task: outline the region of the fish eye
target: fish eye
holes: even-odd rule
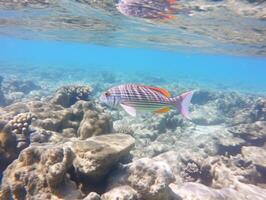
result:
[[[111,95],[109,92],[105,92],[105,96],[107,97]]]

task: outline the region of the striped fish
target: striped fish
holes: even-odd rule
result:
[[[189,118],[189,112],[188,108],[191,99],[193,95],[193,91],[188,92],[184,93],[179,96],[175,97],[171,97],[170,93],[163,89],[155,87],[133,84],[124,84],[111,88],[105,92],[100,96],[100,101],[105,104],[112,107],[122,107],[126,112],[132,116],[136,116],[137,111],[151,112],[158,113],[164,113],[168,112],[171,108],[175,108],[179,110],[182,115],[186,118]]]
[[[178,13],[174,6],[176,4],[176,0],[119,0],[116,6],[117,10],[124,15],[130,17],[134,17],[150,19],[175,19],[175,18],[172,14]]]

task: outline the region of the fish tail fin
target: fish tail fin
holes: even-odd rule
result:
[[[185,93],[184,93],[179,96],[174,98],[175,103],[178,110],[179,110],[183,117],[184,117],[190,120],[189,114],[190,116],[189,109],[190,102],[195,91],[190,91]]]

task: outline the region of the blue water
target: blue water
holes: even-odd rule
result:
[[[126,199],[138,193],[138,199],[170,199],[167,195],[173,195],[168,185],[172,176],[177,179],[173,183],[181,193],[176,195],[184,200],[197,199],[203,200],[217,198],[232,199],[232,196],[247,200],[266,199],[266,161],[262,160],[266,150],[266,7],[266,1],[258,0],[233,0],[229,1],[207,0],[180,0],[173,4],[168,0],[163,2],[174,9],[162,9],[158,14],[171,13],[174,18],[164,19],[149,19],[119,11],[115,0],[0,0],[0,199],[2,199],[2,188],[7,189],[4,195],[22,196],[27,194],[26,199],[58,199],[82,199],[90,192],[105,193],[121,184],[133,189],[128,193],[123,190],[121,194],[127,197],[115,197],[120,192],[115,192],[114,199]],[[168,90],[172,97],[180,97],[167,99],[161,95],[162,91],[149,87],[123,86],[116,90],[107,89],[126,83],[154,86]],[[148,6],[147,11],[155,4],[155,11],[158,0],[145,1],[123,0],[135,9]],[[150,161],[142,163],[134,169],[134,162],[140,158],[152,158],[164,155],[151,166]],[[118,133],[135,140],[129,156],[128,141],[113,135]],[[188,190],[182,192],[182,187],[188,182],[196,182],[200,187],[193,186]],[[25,148],[37,148],[35,157],[35,150],[23,155]],[[98,136],[108,134],[112,141],[107,138],[102,142]],[[152,198],[144,197],[148,192],[152,192]],[[96,141],[85,144],[90,137]],[[168,175],[170,167],[174,175]],[[107,172],[98,173],[98,168]],[[59,181],[52,180],[55,174]],[[9,165],[11,173],[5,171]],[[52,150],[46,152],[46,145]],[[158,198],[153,195],[161,192]],[[52,147],[58,149],[54,154]],[[120,173],[124,175],[115,180]],[[187,193],[187,197],[183,198],[183,193]],[[151,110],[142,114],[143,110]],[[98,181],[100,175],[105,176]],[[167,181],[163,180],[165,174]]]
[[[130,74],[131,73],[142,73],[148,75],[158,76],[165,79],[170,82],[183,80],[194,81],[210,88],[214,88],[221,85],[221,89],[240,90],[249,93],[259,92],[260,93],[266,93],[266,77],[266,58],[262,57],[217,55],[178,52],[162,51],[145,48],[115,48],[108,46],[104,46],[89,44],[36,40],[25,40],[10,38],[1,38],[0,41],[1,48],[0,61],[2,69],[7,69],[12,66],[19,69],[28,68],[33,68],[45,70],[45,68],[63,68],[67,71],[68,69],[73,70],[109,70],[115,72]]]

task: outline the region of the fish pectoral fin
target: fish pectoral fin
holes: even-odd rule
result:
[[[136,109],[133,107],[122,104],[120,104],[123,109],[129,114],[134,117],[136,116]]]
[[[156,113],[165,113],[171,110],[170,109],[169,107],[164,107],[162,108],[161,108],[157,110],[153,111]]]
[[[170,96],[171,98],[171,94],[166,90],[161,88],[153,87],[148,86],[149,89],[156,91],[169,98]]]

